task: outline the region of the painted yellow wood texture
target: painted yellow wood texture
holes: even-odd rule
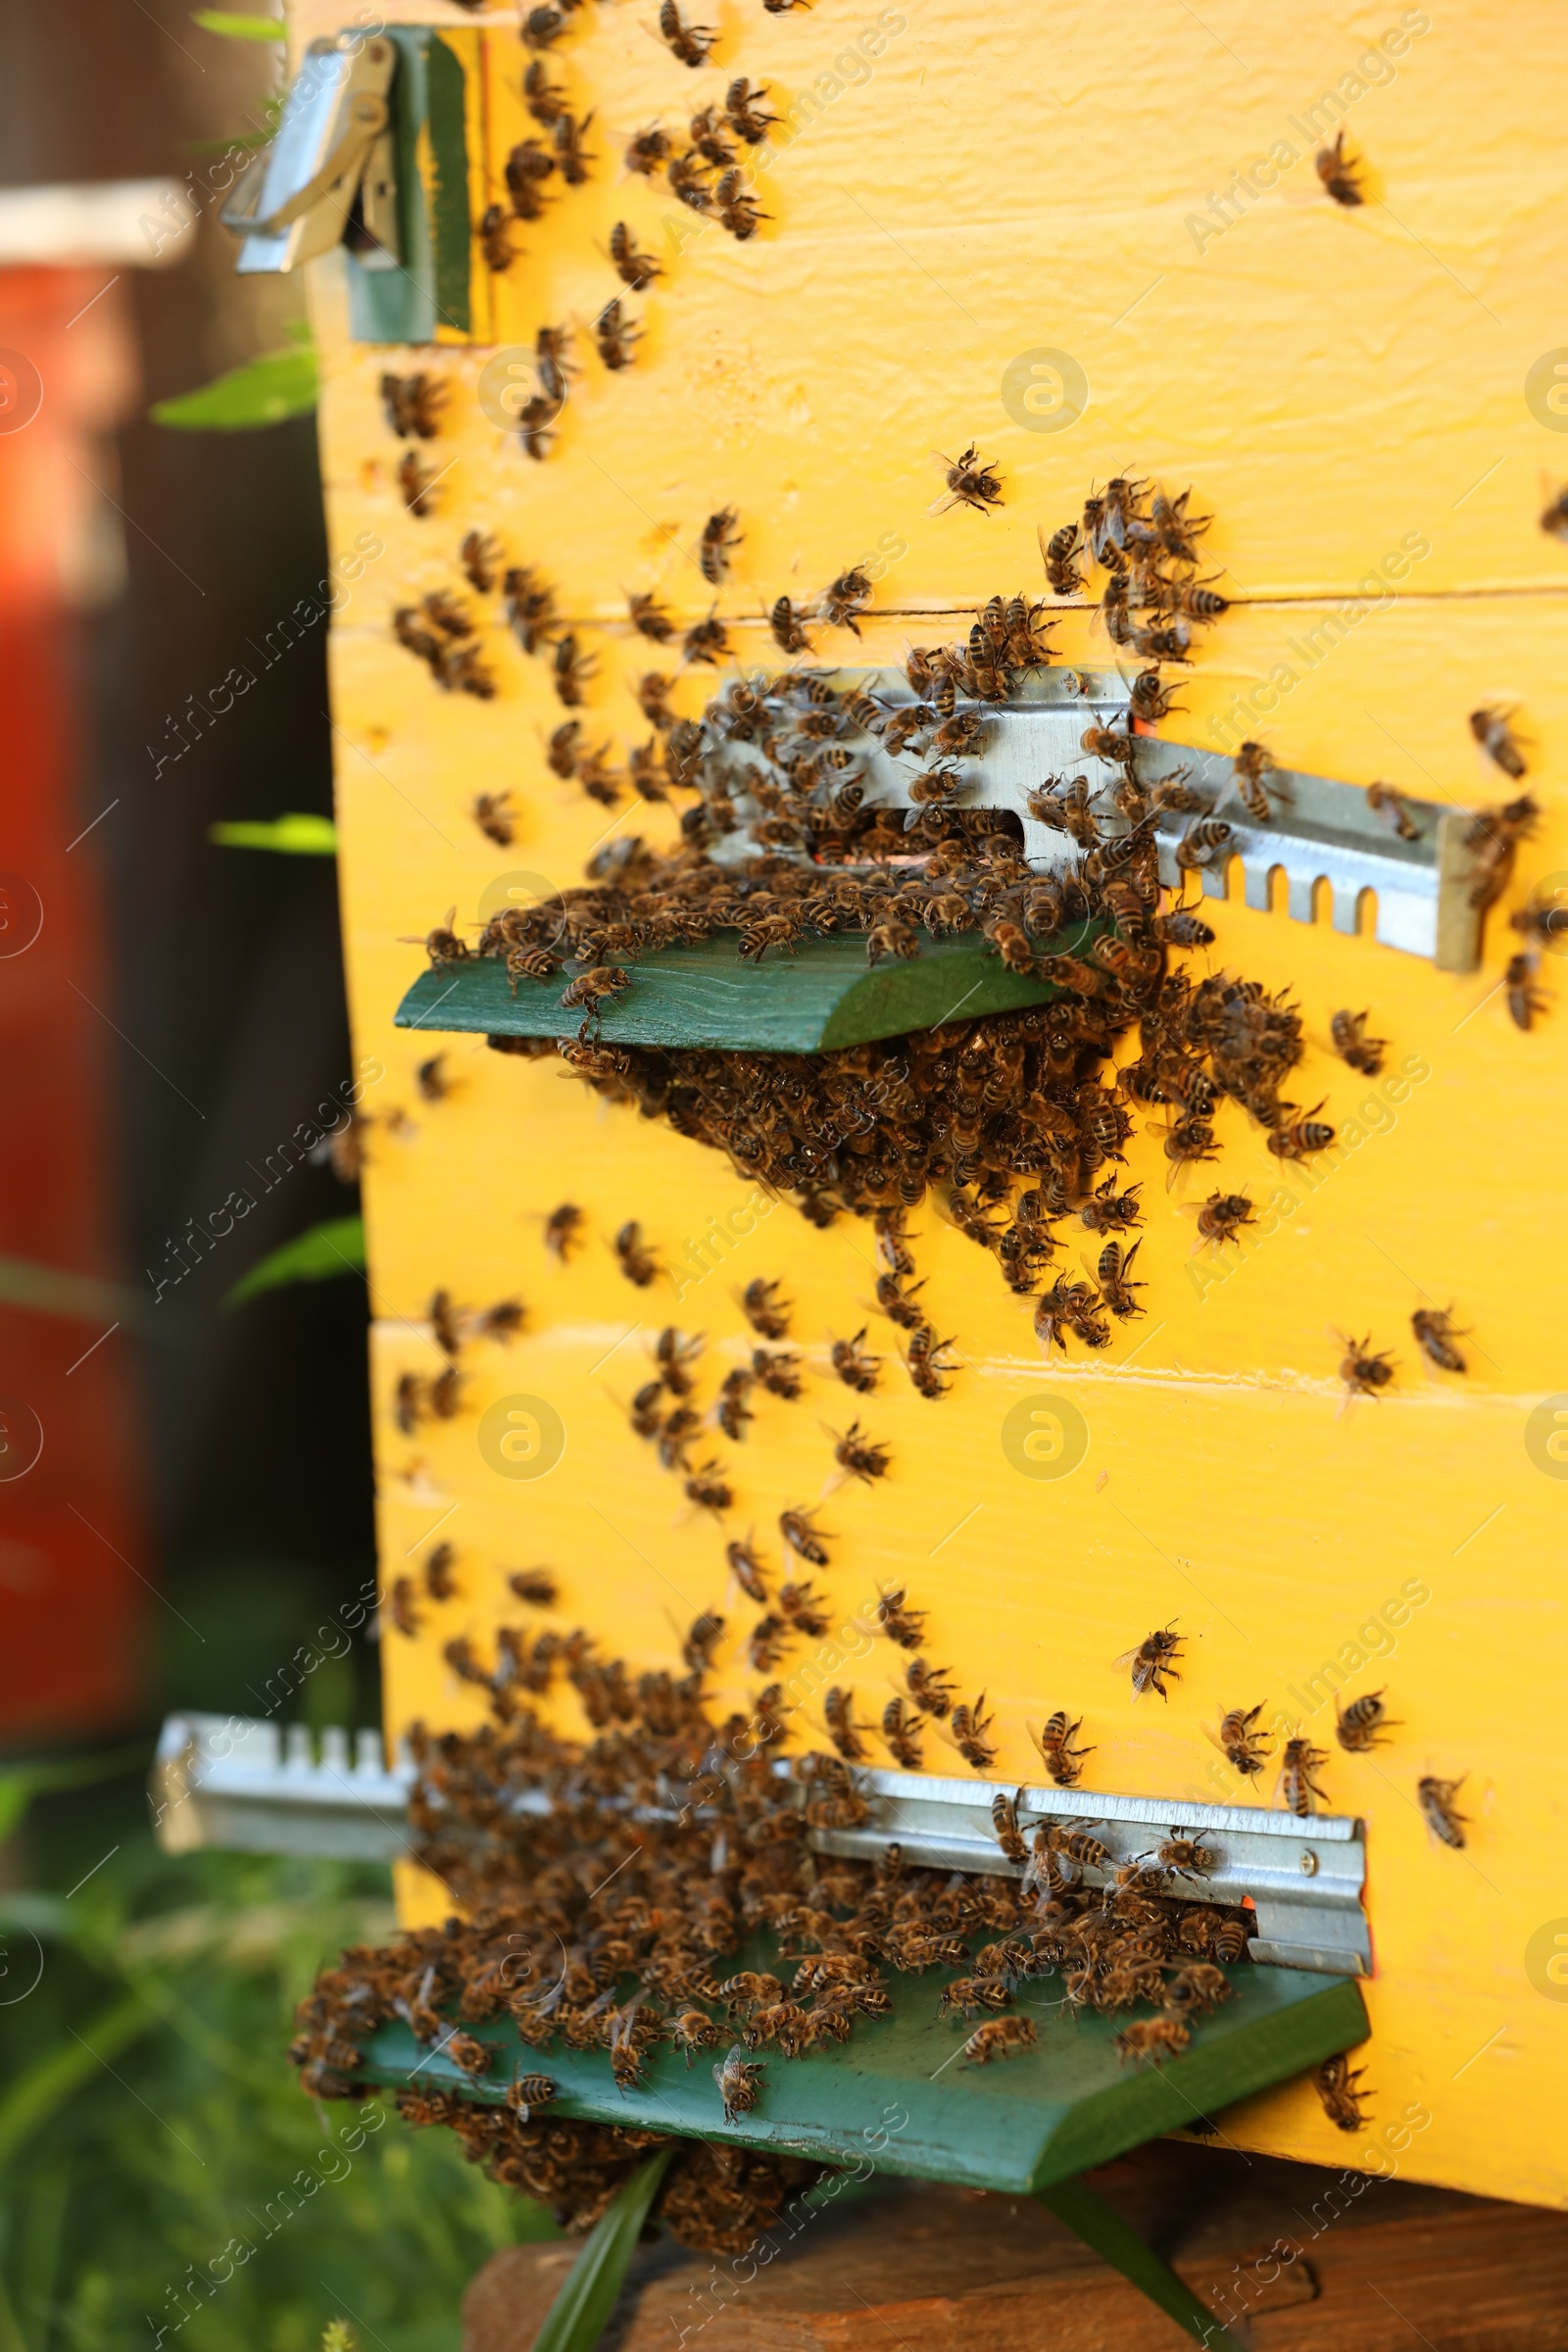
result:
[[[385,1648],[388,1722],[477,1720],[440,1648],[513,1614],[505,1571],[548,1560],[563,1581],[562,1614],[639,1666],[671,1663],[678,1629],[708,1606],[748,1625],[722,1545],[753,1523],[776,1559],[778,1510],[821,1495],[852,1408],[894,1449],[886,1487],[827,1494],[839,1622],[897,1581],[930,1613],[931,1651],[996,1710],[1002,1774],[1031,1777],[1029,1727],[1059,1704],[1083,1714],[1091,1788],[1242,1800],[1205,1732],[1223,1706],[1254,1703],[1329,1747],[1328,1801],[1368,1821],[1374,1946],[1369,2131],[1337,2134],[1304,2085],[1250,2102],[1224,2126],[1240,2144],[1555,2204],[1568,2192],[1568,1990],[1545,1973],[1555,1925],[1564,1935],[1565,1481],[1528,1430],[1531,1411],[1568,1386],[1563,1111],[1568,1007],[1521,1035],[1499,992],[1511,907],[1533,879],[1568,869],[1568,554],[1536,520],[1568,448],[1524,384],[1559,334],[1568,55],[1559,10],[1532,0],[1494,11],[1152,4],[1130,24],[1075,3],[1045,12],[831,0],[779,20],[724,1],[715,62],[690,74],[657,40],[652,0],[582,13],[549,63],[593,123],[598,174],[528,229],[494,300],[503,344],[569,320],[582,366],[550,461],[536,466],[476,406],[486,349],[414,354],[452,385],[434,514],[405,514],[375,386],[395,355],[347,343],[335,262],[312,273],[326,377],[320,442],[334,550],[369,532],[380,545],[332,631],[343,903],[357,1050],[378,1059],[368,1179],[383,1573],[412,1573],[438,1530],[458,1547],[461,1595]],[[1479,702],[1516,703],[1545,818],[1471,976],[1228,902],[1206,959],[1297,992],[1313,1047],[1293,1092],[1337,1121],[1343,1148],[1286,1176],[1229,1108],[1215,1179],[1275,1206],[1245,1251],[1193,1255],[1193,1218],[1142,1130],[1128,1157],[1148,1196],[1146,1315],[1098,1358],[1048,1361],[990,1263],[927,1208],[912,1220],[934,1320],[964,1359],[949,1399],[918,1399],[874,1310],[866,1229],[810,1230],[696,1147],[598,1102],[565,1074],[454,1042],[445,1102],[419,1102],[413,1070],[431,1046],[390,1026],[424,931],[453,904],[467,924],[505,874],[564,885],[608,833],[670,837],[673,814],[630,803],[611,816],[548,774],[543,740],[563,715],[544,673],[488,615],[494,703],[443,696],[389,633],[393,607],[460,580],[457,546],[476,526],[551,579],[600,667],[584,715],[589,740],[643,738],[629,681],[665,661],[626,626],[624,591],[655,587],[686,623],[710,606],[690,554],[705,516],[732,503],[746,537],[719,606],[746,660],[769,660],[762,610],[878,558],[870,660],[965,624],[977,599],[1042,584],[1034,534],[1070,516],[1093,482],[1128,467],[1194,490],[1232,610],[1204,642],[1169,732],[1209,747],[1238,719],[1289,765],[1469,805],[1502,796],[1465,725]],[[781,1278],[810,1375],[801,1403],[761,1398],[744,1446],[715,1441],[738,1496],[724,1526],[692,1510],[624,1418],[663,1321],[708,1334],[704,1400],[751,1344],[736,1293],[755,1274]],[[787,115],[759,186],[770,221],[743,247],[619,168],[631,132],[715,99],[743,72]],[[387,1409],[399,1372],[438,1368],[425,1306],[438,1286],[471,1305],[520,1294],[530,1313],[521,1339],[467,1349],[460,1417],[400,1437]],[[608,373],[585,331],[615,286],[604,250],[618,219],[664,262],[634,367]],[[484,1408],[517,1394],[547,1398],[566,1427],[564,1457],[537,1483],[497,1477],[476,1443]],[[520,115],[521,53],[510,17],[395,5],[391,20],[460,24],[483,36],[492,184]],[[1013,421],[1000,390],[1009,362],[1042,348],[1070,353],[1088,377],[1088,410],[1053,434]],[[1059,1481],[1022,1476],[1002,1443],[1005,1415],[1044,1393],[1083,1414],[1087,1455]],[[739,1210],[743,1232],[695,1285],[631,1289],[608,1241],[633,1215],[671,1267]],[[1301,119],[1337,88],[1372,201],[1351,213],[1321,194]],[[972,438],[1005,476],[1001,512],[932,515],[938,466]],[[1187,1648],[1169,1702],[1133,1701],[1117,1654],[1173,1618]],[[1337,1749],[1329,1686],[1386,1690],[1398,1730],[1372,1757]],[[1396,1351],[1394,1388],[1343,1411],[1331,1324]],[[1392,1096],[1327,1051],[1330,1014],[1365,1005],[1391,1046]],[[1463,1381],[1422,1369],[1408,1316],[1450,1299],[1473,1333]],[[867,1320],[888,1371],[865,1401],[831,1380],[826,1348]],[[1464,1779],[1465,1849],[1436,1846],[1414,1802],[1422,1774]],[[587,1210],[587,1248],[564,1269],[542,1250],[542,1218],[564,1198]],[[839,1674],[876,1713],[894,1687],[895,1652],[881,1642]],[[493,850],[467,812],[478,790],[514,796],[516,846]],[[1273,146],[1278,184],[1210,209]],[[723,1706],[754,1688],[731,1643],[720,1654]],[[1067,659],[1105,655],[1076,614],[1058,632]],[[1401,546],[1414,557],[1396,588],[1364,583]],[[295,35],[336,26],[341,11],[312,6]],[[409,1875],[409,1917],[441,1904]]]

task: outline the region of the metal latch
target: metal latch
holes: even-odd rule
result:
[[[245,239],[237,267],[241,273],[287,272],[346,241],[364,268],[395,269],[402,261],[390,91],[399,56],[390,38],[348,33],[312,42],[287,97],[276,137],[241,179],[233,202],[220,216],[225,226]]]
[[[1187,1801],[1029,1787],[1016,1792],[1021,1827],[1047,1820],[1092,1827],[1109,1861],[1081,1873],[1088,1886],[1101,1886],[1121,1864],[1151,1856],[1174,1833],[1200,1833],[1209,1860],[1201,1876],[1172,1878],[1170,1890],[1191,1903],[1252,1906],[1257,1926],[1250,1946],[1253,1961],[1347,1976],[1371,1972],[1370,1932],[1362,1901],[1366,1862],[1364,1825],[1357,1819],[1317,1814],[1304,1819],[1259,1807],[1199,1806]],[[406,1752],[390,1770],[383,1765],[378,1735],[360,1732],[352,1765],[346,1732],[326,1730],[318,1762],[309,1730],[213,1714],[179,1714],[166,1720],[151,1777],[157,1834],[167,1851],[183,1852],[206,1846],[368,1860],[414,1858],[406,1802],[416,1774]],[[855,1772],[857,1789],[871,1805],[871,1819],[861,1830],[809,1832],[808,1842],[818,1853],[873,1858],[896,1840],[910,1865],[1019,1877],[1023,1870],[1003,1856],[992,1826],[991,1798],[1016,1793],[1009,1784],[869,1770]],[[546,1813],[551,1801],[543,1791],[525,1791],[513,1802],[517,1813]]]
[[[1187,866],[1208,896],[1224,896],[1229,858],[1241,859],[1248,906],[1267,910],[1273,870],[1286,874],[1288,914],[1312,922],[1316,885],[1328,884],[1335,929],[1353,934],[1362,891],[1376,894],[1375,935],[1382,944],[1431,958],[1441,970],[1469,971],[1479,964],[1481,910],[1476,901],[1474,862],[1464,838],[1473,814],[1399,795],[1396,833],[1359,786],[1281,768],[1264,771],[1271,820],[1260,824],[1240,797],[1232,760],[1139,731],[1133,737],[1132,774],[1147,787],[1181,775],[1231,834],[1209,862]],[[1053,667],[1024,680],[1006,704],[956,702],[985,721],[981,747],[954,761],[965,779],[957,809],[1010,810],[1021,823],[1023,855],[1040,870],[1061,865],[1080,855],[1071,837],[1030,815],[1028,796],[1054,776],[1086,776],[1094,812],[1107,840],[1128,829],[1110,799],[1121,770],[1081,747],[1091,727],[1127,734],[1131,702],[1120,675]],[[744,789],[747,772],[772,773],[759,745],[737,738],[712,745],[698,764],[702,776],[728,788],[741,822],[710,851],[717,862],[741,862],[758,853],[747,827],[765,813]],[[854,752],[865,805],[907,808],[920,759],[891,756],[877,736],[840,738]],[[901,672],[846,668],[822,673],[846,699],[867,695],[894,712],[916,700]],[[1185,878],[1177,854],[1194,818],[1167,813],[1157,827],[1161,880],[1174,889]]]

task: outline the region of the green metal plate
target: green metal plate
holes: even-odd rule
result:
[[[917,959],[867,966],[864,937],[858,934],[802,939],[793,956],[771,951],[756,965],[739,961],[736,933],[722,933],[694,946],[669,948],[628,966],[632,986],[605,1007],[599,1034],[606,1044],[812,1053],[934,1027],[941,1023],[1048,1003],[1063,992],[1050,984],[1008,971],[989,943],[971,936],[928,943]],[[500,958],[485,957],[425,972],[408,992],[394,1016],[399,1026],[425,1030],[545,1037],[577,1035],[585,1014],[560,1005],[567,974],[544,983],[521,979],[514,986]],[[1041,948],[1076,956],[1106,925],[1076,926]]]
[[[1020,2195],[1034,2193],[1310,2068],[1365,2039],[1369,2029],[1359,1987],[1353,1980],[1243,1963],[1227,1971],[1237,1997],[1194,2027],[1191,2048],[1158,2069],[1121,2064],[1113,2039],[1117,2020],[1067,2012],[1025,1985],[1016,2012],[1035,2018],[1037,2049],[977,2068],[957,2056],[972,2025],[940,2017],[937,1976],[898,1981],[896,2013],[884,2022],[858,2021],[851,2042],[795,2061],[759,2051],[767,2067],[757,2111],[726,2126],[708,2053],[691,2064],[669,2049],[652,2055],[637,2089],[623,2093],[613,2085],[608,2053],[539,2052],[520,2046],[511,2020],[468,2029],[498,2050],[493,2076],[476,2085],[440,2053],[424,2051],[403,2024],[386,2024],[368,2042],[364,2078],[383,2084],[438,2087],[495,2103],[516,2073],[547,2071],[561,2086],[550,2114],[695,2136],[848,2165],[863,2154],[869,2133],[888,2134],[878,2168],[894,2174]]]

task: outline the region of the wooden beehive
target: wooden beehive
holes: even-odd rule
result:
[[[469,256],[470,302],[417,351],[352,340],[340,258],[314,266],[310,298],[325,369],[320,440],[332,550],[364,560],[331,636],[344,927],[364,1098],[382,1568],[390,1584],[441,1540],[456,1546],[458,1594],[384,1644],[388,1727],[479,1720],[442,1646],[515,1616],[507,1571],[551,1562],[562,1611],[635,1664],[671,1664],[679,1631],[705,1607],[744,1628],[723,1543],[821,1494],[854,1401],[829,1374],[827,1345],[868,1323],[888,1370],[861,1416],[894,1454],[890,1479],[831,1493],[834,1615],[847,1624],[895,1584],[930,1613],[933,1651],[996,1710],[999,1778],[1039,1779],[1029,1729],[1059,1705],[1084,1718],[1089,1788],[1226,1804],[1246,1794],[1204,1733],[1234,1704],[1327,1746],[1329,1804],[1368,1823],[1372,2120],[1348,2139],[1299,2083],[1226,2116],[1237,2144],[1548,2203],[1564,2197],[1561,1836],[1561,1478],[1554,1430],[1564,1024],[1509,1022],[1506,912],[1568,860],[1557,760],[1568,723],[1558,662],[1568,551],[1537,521],[1560,456],[1546,315],[1567,66],[1552,12],[1525,0],[1505,51],[1477,10],[1237,10],[1142,22],[1131,49],[1090,11],[715,7],[716,58],[689,73],[657,37],[653,0],[573,17],[549,65],[593,121],[594,176],[525,230],[503,276]],[[1156,1139],[1137,1133],[1126,1171],[1145,1185],[1147,1312],[1099,1356],[1042,1357],[1027,1309],[929,1205],[912,1220],[937,1330],[956,1333],[964,1369],[940,1403],[914,1394],[874,1312],[869,1230],[850,1218],[821,1234],[691,1143],[599,1103],[559,1066],[393,1028],[431,924],[578,880],[594,847],[628,831],[671,839],[670,809],[594,807],[544,763],[562,707],[487,604],[482,639],[496,699],[443,693],[392,636],[394,609],[461,582],[458,544],[477,528],[546,574],[598,670],[582,714],[590,741],[644,738],[630,682],[660,658],[628,625],[626,591],[654,589],[686,627],[712,605],[691,555],[706,516],[733,506],[745,536],[718,606],[745,664],[776,662],[762,614],[863,561],[876,586],[861,644],[829,635],[827,657],[881,662],[965,627],[986,596],[1042,588],[1036,534],[1072,516],[1092,484],[1128,469],[1194,492],[1230,611],[1203,641],[1168,733],[1210,751],[1260,735],[1286,766],[1470,808],[1507,795],[1466,725],[1474,708],[1514,705],[1544,820],[1468,973],[1312,923],[1209,900],[1221,961],[1298,997],[1313,1045],[1294,1091],[1337,1123],[1334,1152],[1283,1170],[1236,1110],[1222,1113],[1218,1183],[1252,1194],[1261,1220],[1240,1250],[1200,1254]],[[660,1325],[706,1333],[708,1388],[753,1346],[736,1295],[756,1275],[780,1280],[809,1370],[800,1404],[762,1398],[744,1446],[717,1445],[738,1498],[723,1525],[693,1508],[626,1423]],[[785,118],[761,155],[762,231],[741,245],[619,166],[626,139],[652,121],[674,125],[744,72]],[[434,24],[463,69],[471,219],[498,194],[527,59],[512,16],[387,0],[390,24]],[[548,460],[534,464],[478,394],[494,355],[572,321],[581,365]],[[399,1376],[442,1368],[426,1310],[436,1289],[473,1306],[520,1295],[525,1332],[465,1349],[459,1414],[402,1435],[390,1411]],[[405,509],[377,380],[418,366],[449,386],[427,514]],[[616,288],[605,252],[617,220],[662,262],[630,368],[607,371],[584,330]],[[1036,1404],[1082,1415],[1088,1449],[1067,1476],[1029,1476],[1003,1426]],[[940,466],[973,441],[1004,475],[999,511],[932,513]],[[1117,1655],[1173,1619],[1187,1646],[1169,1700],[1134,1699]],[[1396,1351],[1393,1386],[1345,1411],[1332,1325]],[[1334,1698],[1383,1687],[1398,1729],[1370,1756],[1335,1746]],[[1472,1332],[1462,1380],[1423,1368],[1410,1312],[1450,1303]],[[1365,1005],[1392,1050],[1381,1077],[1358,1078],[1328,1050],[1331,1014]],[[893,1685],[887,1645],[858,1642],[821,1667],[878,1713]],[[1366,204],[1331,203],[1311,155],[1337,122],[1365,165]],[[1463,1781],[1464,1848],[1435,1842],[1415,1798],[1422,1775]],[[622,1279],[610,1238],[635,1216],[667,1271],[647,1293]],[[564,1267],[542,1248],[544,1217],[564,1199],[585,1210],[587,1246]],[[476,793],[511,793],[517,838],[498,851],[469,814]],[[543,1476],[497,1467],[498,1427],[518,1466],[557,1421],[564,1447]],[[1083,610],[1061,614],[1061,658],[1107,662]],[[718,1655],[721,1710],[755,1688],[733,1641]],[[441,1916],[441,1889],[406,1869],[404,1917]],[[422,1102],[415,1067],[441,1046],[452,1092]],[[297,6],[295,42],[339,27],[338,8]],[[1088,405],[1063,422],[1061,354],[1082,369]],[[677,700],[695,713],[714,673],[697,672]]]

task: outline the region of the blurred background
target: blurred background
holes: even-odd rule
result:
[[[284,2058],[293,2002],[341,1944],[390,1932],[388,1873],[376,1867],[158,1850],[144,1788],[159,1721],[173,1706],[364,1728],[379,1720],[373,1619],[337,1630],[373,1572],[362,1255],[350,1151],[301,1152],[352,1077],[337,937],[323,622],[299,622],[324,570],[308,333],[294,281],[237,278],[220,209],[271,123],[284,71],[272,0],[225,13],[156,0],[3,0],[5,74],[0,77],[0,692],[6,716],[0,889],[0,1057],[9,1115],[0,1196],[0,2352],[156,2345],[175,2331],[211,2348],[312,2345],[335,2316],[386,2347],[456,2342],[459,2289],[487,2252],[536,2225],[463,2163],[449,2134],[357,2133],[351,2108],[312,2109]]]

